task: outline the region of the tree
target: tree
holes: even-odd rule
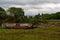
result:
[[[60,19],[60,12],[58,12],[54,15],[56,15],[56,19]]]
[[[36,19],[40,19],[40,13],[34,16]]]
[[[24,10],[21,8],[12,7],[7,10],[8,12],[9,14],[10,12],[10,16],[14,16],[14,17],[16,21],[17,22],[21,21],[24,16]]]
[[[0,8],[0,17],[4,19],[6,15],[7,15],[5,10],[1,7]]]
[[[1,24],[6,21],[7,15],[6,11],[1,7],[0,8],[0,24]]]
[[[8,13],[9,11],[10,15],[14,15],[16,17],[24,16],[24,12],[22,8],[18,8],[12,7],[8,9]]]
[[[31,16],[28,17],[28,22],[34,24],[34,18]]]

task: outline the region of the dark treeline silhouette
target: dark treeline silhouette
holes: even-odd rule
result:
[[[20,23],[27,23],[38,24],[38,23],[43,21],[46,20],[59,20],[60,18],[60,12],[53,13],[49,14],[50,13],[45,14],[41,14],[40,16],[40,13],[34,16],[29,16],[29,17],[24,15],[24,10],[22,8],[18,8],[14,7],[9,8],[6,10],[1,7],[0,8],[0,25],[5,22]]]

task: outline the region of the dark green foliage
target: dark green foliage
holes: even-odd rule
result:
[[[22,8],[18,8],[12,7],[8,9],[8,12],[10,12],[10,15],[13,15],[17,18],[21,16],[24,16],[24,12]]]
[[[49,14],[50,13],[40,15],[40,13],[34,16],[29,16],[29,17],[24,15],[24,10],[21,8],[12,7],[7,10],[7,12],[2,8],[0,6],[0,24],[5,23],[3,22],[7,22],[20,23],[26,23],[39,24],[41,22],[46,22],[46,20],[59,20],[60,18],[60,12],[53,13]],[[8,14],[10,15],[7,15]]]
[[[12,7],[8,9],[8,11],[10,13],[10,16],[11,16],[9,20],[12,21],[16,22],[17,24],[18,22],[22,22],[23,21],[23,17],[24,17],[24,12],[22,8],[16,8],[16,7]],[[11,18],[11,17],[14,17],[14,18]],[[11,19],[11,20],[10,20]]]
[[[4,9],[0,7],[0,18],[4,19],[6,16],[7,15],[5,10]]]
[[[7,15],[6,11],[1,7],[0,8],[0,25],[4,22],[6,21]]]
[[[46,14],[42,14],[41,17],[41,19],[46,20],[53,20],[57,19],[55,20],[60,19],[60,12],[58,12],[56,13]]]

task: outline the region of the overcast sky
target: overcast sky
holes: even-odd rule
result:
[[[0,0],[0,7],[2,7],[6,9],[10,7],[19,7],[24,9],[26,15],[35,15],[39,13],[50,13],[59,12],[60,10],[60,0]]]

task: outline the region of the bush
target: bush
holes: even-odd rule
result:
[[[0,27],[1,28],[2,28],[1,24]]]

